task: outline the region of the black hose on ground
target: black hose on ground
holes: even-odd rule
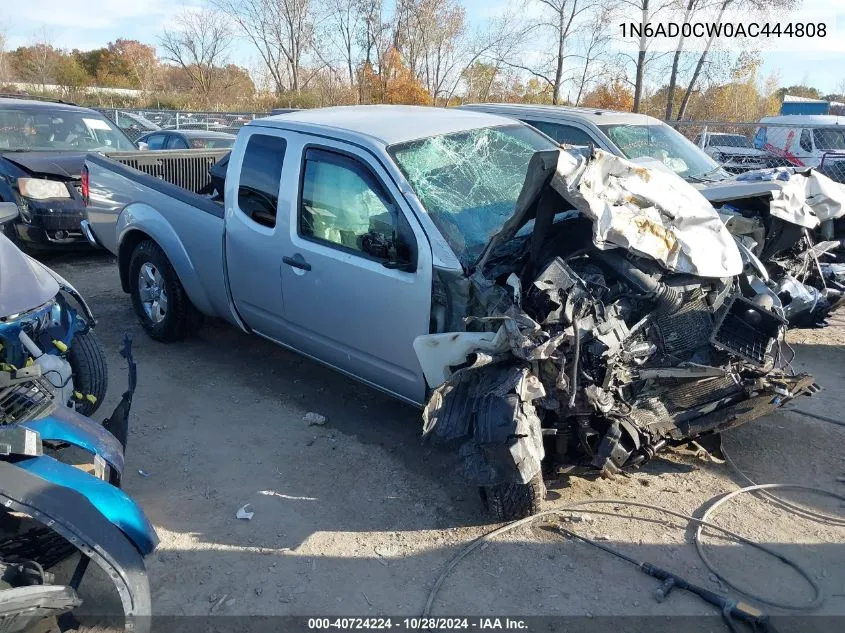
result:
[[[699,518],[651,504],[622,499],[592,499],[570,503],[559,509],[549,510],[505,525],[475,539],[451,558],[431,589],[422,616],[427,618],[431,613],[435,598],[448,575],[465,557],[495,537],[507,533],[544,517],[565,514],[575,509],[585,512],[599,512],[594,510],[584,510],[584,506],[597,505],[608,505],[636,507],[649,509],[687,520],[697,526],[694,538],[698,555],[712,573],[738,591],[760,602],[786,610],[801,611],[815,610],[824,601],[820,586],[810,573],[795,561],[769,547],[707,521],[718,508],[730,499],[743,493],[776,488],[800,489],[844,501],[845,497],[823,489],[790,484],[762,484],[739,489],[720,498],[708,508],[703,517]],[[770,555],[793,569],[804,578],[813,591],[813,598],[809,602],[800,604],[780,602],[759,596],[749,590],[741,588],[723,576],[704,553],[701,537],[703,527],[717,531],[739,542],[745,543]],[[639,521],[639,517],[628,517]]]

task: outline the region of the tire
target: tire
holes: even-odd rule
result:
[[[480,490],[489,510],[499,522],[513,521],[533,515],[540,511],[546,492],[545,485],[541,474],[537,474],[532,480],[525,484],[508,483],[484,487]]]
[[[73,378],[74,390],[83,394],[83,400],[76,402],[76,410],[83,415],[90,417],[96,412],[106,395],[108,384],[108,372],[107,361],[102,347],[90,328],[87,332],[76,334],[72,340],[66,355],[67,360],[71,367]],[[88,394],[95,397],[94,403],[85,398]]]
[[[162,342],[173,342],[185,339],[191,331],[198,326],[201,316],[189,299],[175,271],[161,248],[152,240],[144,240],[137,245],[131,256],[129,264],[129,283],[133,307],[141,325],[152,339]],[[145,282],[139,279],[143,268],[145,272]],[[152,273],[155,278],[151,281],[146,273]],[[152,284],[142,288],[141,283]],[[154,302],[158,295],[158,305]],[[162,297],[164,306],[162,311]]]

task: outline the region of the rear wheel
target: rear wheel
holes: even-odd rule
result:
[[[481,489],[482,496],[489,510],[498,521],[512,521],[534,515],[540,511],[546,494],[546,490],[542,475],[538,474],[527,483],[509,483],[492,486],[486,486]]]
[[[83,415],[90,417],[96,412],[106,394],[108,385],[108,371],[106,358],[102,347],[94,334],[93,330],[89,330],[83,333],[76,333],[66,354],[67,360],[71,367],[73,378],[74,390],[82,394],[82,399],[76,401],[76,410]]]
[[[153,339],[164,342],[183,340],[199,323],[201,316],[189,299],[175,271],[164,253],[156,243],[146,239],[137,245],[130,259],[129,270],[130,291],[134,310],[142,326]]]

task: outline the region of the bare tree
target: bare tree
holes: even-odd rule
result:
[[[594,65],[599,58],[606,53],[611,37],[609,26],[611,18],[611,10],[609,5],[596,5],[589,20],[579,29],[583,37],[582,52],[574,57],[582,60],[583,64],[580,77],[577,81],[577,91],[574,105],[579,106],[590,77],[594,76]]]
[[[664,55],[660,54],[649,54],[648,48],[652,40],[646,34],[646,25],[657,21],[656,16],[669,8],[678,0],[619,0],[620,4],[633,8],[640,16],[639,24],[640,32],[637,42],[638,49],[636,57],[632,58],[635,68],[635,79],[633,83],[627,81],[633,86],[634,96],[632,111],[639,113],[642,99],[647,66],[655,59]]]
[[[7,40],[4,32],[0,31],[0,82],[4,82],[8,80],[9,76],[6,46]]]
[[[570,39],[577,27],[579,18],[598,4],[600,0],[535,0],[543,10],[543,15],[534,25],[533,31],[550,33],[554,44],[554,52],[537,64],[529,66],[522,63],[504,62],[509,66],[525,71],[548,86],[551,91],[553,104],[560,103],[567,61],[574,53],[569,52]]]
[[[298,92],[302,86],[302,72],[304,55],[312,42],[314,27],[311,0],[212,0],[213,4],[231,18],[245,37],[257,50],[274,81],[278,95],[287,90]]]
[[[791,10],[799,4],[801,0],[719,0],[718,15],[715,22],[720,22],[729,7],[737,9],[745,8],[762,12],[786,12]],[[700,55],[679,107],[677,120],[682,120],[685,115],[691,97],[694,91],[701,72],[711,50],[715,37],[715,32],[710,35],[704,49]]]
[[[685,41],[685,37],[682,32],[679,37],[677,46],[673,55],[673,59],[667,91],[667,100],[665,112],[665,118],[668,122],[672,117],[674,112],[674,99],[678,75],[680,59],[684,49]],[[687,23],[703,4],[705,0],[678,0],[684,8],[684,16],[681,24]]]
[[[160,39],[160,44],[165,53],[164,58],[178,64],[184,71],[201,95],[207,107],[210,103],[215,90],[226,88],[227,75],[219,71],[227,62],[228,49],[232,41],[232,34],[226,17],[215,11],[205,10],[199,11],[186,9],[177,15],[175,21],[177,29],[165,29]]]
[[[356,82],[356,69],[360,57],[358,49],[359,34],[363,28],[367,6],[360,0],[325,0],[325,7],[328,14],[329,32],[337,36],[337,44],[341,50],[349,84],[352,88]]]

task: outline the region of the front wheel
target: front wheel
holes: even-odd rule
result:
[[[99,407],[106,394],[108,385],[108,371],[106,357],[103,349],[92,330],[75,334],[67,352],[66,357],[72,371],[74,390],[82,395],[81,399],[75,401],[75,407],[78,412],[88,417],[92,416]]]
[[[152,240],[145,240],[138,244],[131,256],[129,267],[130,290],[133,307],[142,326],[152,339],[164,342],[183,341],[194,325],[198,324],[200,316],[188,297],[175,271],[161,248]]]
[[[546,490],[542,475],[538,473],[527,483],[508,483],[482,487],[481,491],[482,497],[491,513],[500,522],[517,520],[536,514],[541,510],[542,503],[545,497]]]

